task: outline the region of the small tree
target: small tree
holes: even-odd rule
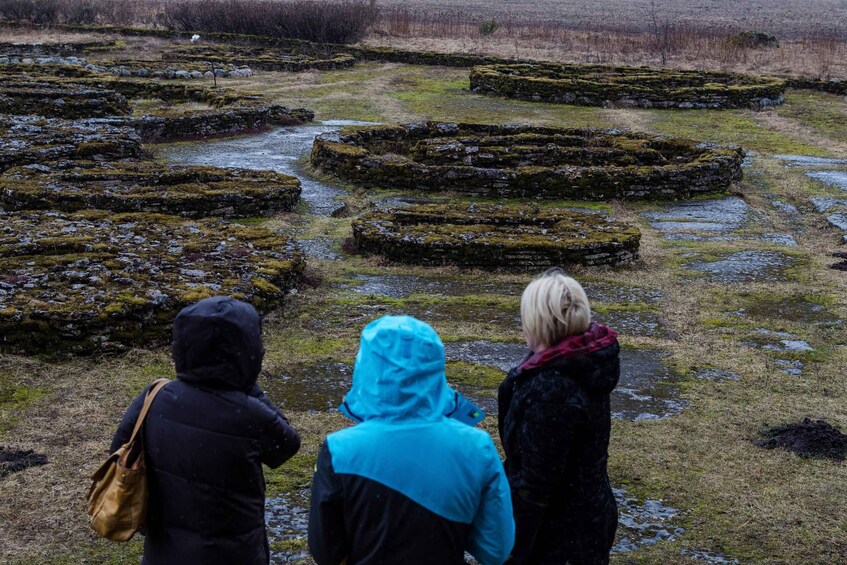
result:
[[[655,0],[651,0],[650,5],[650,14],[652,25],[652,31],[656,48],[661,58],[662,67],[666,65],[670,48],[670,24],[666,18],[660,23],[657,12],[657,8]]]
[[[485,36],[489,36],[493,34],[499,27],[499,23],[494,19],[484,20],[479,24],[479,32]]]

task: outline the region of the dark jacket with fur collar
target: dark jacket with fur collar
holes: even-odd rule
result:
[[[607,475],[608,445],[611,425],[610,408],[610,393],[617,384],[619,376],[619,347],[614,330],[593,323],[586,333],[567,338],[558,344],[538,354],[531,355],[518,367],[512,370],[499,389],[499,431],[507,459],[506,466],[512,493],[516,522],[516,541],[513,555],[515,564],[607,563],[617,524],[617,508]]]

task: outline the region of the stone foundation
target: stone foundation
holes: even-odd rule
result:
[[[449,191],[494,197],[542,198],[597,200],[612,199],[675,199],[726,191],[732,182],[740,178],[743,153],[740,149],[720,147],[677,138],[663,137],[617,130],[566,129],[528,126],[509,126],[430,122],[403,125],[353,128],[318,136],[310,157],[315,166],[366,186],[429,191]]]
[[[169,341],[171,321],[182,307],[212,295],[230,295],[251,302],[261,313],[280,309],[288,292],[296,285],[305,265],[302,255],[287,238],[264,228],[242,226],[214,220],[190,221],[173,216],[150,214],[118,214],[93,210],[74,214],[54,212],[0,212],[0,260],[4,267],[0,287],[0,348],[2,352],[51,355],[115,352],[133,347],[165,344]]]
[[[480,65],[471,69],[470,86],[473,92],[527,100],[590,106],[637,108],[710,108],[714,109],[737,108],[750,108],[759,109],[780,104],[784,101],[785,82],[780,78],[747,76],[713,72],[663,69],[646,67],[617,67],[593,65],[567,65],[544,63]]]
[[[317,51],[306,53],[291,49],[238,45],[182,45],[165,52],[162,57],[165,61],[182,64],[184,62],[202,64],[208,69],[212,64],[221,65],[229,64],[270,71],[298,72],[308,70],[329,70],[352,67],[356,59],[350,54],[338,52],[328,52],[320,55]]]
[[[597,215],[561,210],[546,210],[537,208],[482,205],[460,206],[432,204],[366,214],[353,222],[353,236],[362,253],[382,255],[394,261],[426,266],[453,265],[467,267],[537,272],[553,266],[572,265],[621,265],[633,261],[638,255],[640,233],[637,228]]]
[[[0,173],[12,167],[61,160],[74,160],[140,158],[144,155],[141,140],[136,131],[130,128],[116,126],[92,120],[71,121],[27,116],[8,116],[0,115]]]
[[[300,182],[296,178],[274,172],[212,167],[168,165],[153,162],[111,163],[83,161],[13,168],[0,176],[0,204],[7,210],[53,209],[68,212],[90,209],[100,209],[118,212],[153,212],[199,218],[208,216],[237,217],[264,216],[283,211],[290,211],[300,199]]]

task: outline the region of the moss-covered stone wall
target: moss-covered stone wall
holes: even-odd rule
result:
[[[714,108],[750,108],[759,109],[779,104],[784,101],[785,81],[774,77],[756,77],[704,71],[689,71],[642,67],[637,68],[588,65],[567,65],[543,63],[480,65],[471,69],[470,84],[472,92],[496,95],[526,100],[562,103],[586,106],[636,107],[651,108]]]
[[[382,255],[394,261],[427,265],[451,265],[488,269],[501,269],[536,272],[552,266],[569,265],[623,265],[637,258],[640,236],[639,229],[595,214],[587,214],[563,210],[545,210],[537,208],[483,205],[459,206],[433,204],[368,213],[353,222],[353,236],[358,247],[363,253]]]
[[[170,324],[180,308],[210,295],[231,295],[250,302],[262,313],[280,309],[288,292],[296,285],[305,265],[302,255],[287,238],[270,230],[210,220],[189,221],[173,216],[150,214],[118,214],[94,210],[71,214],[52,212],[0,212],[0,261],[4,265],[0,287],[0,351],[33,354],[116,352],[132,347],[166,343],[170,337]]]
[[[0,88],[0,113],[22,115],[35,115],[47,117],[71,119],[127,115],[131,112],[129,105],[125,97],[112,90],[88,87],[84,85],[71,83],[61,84],[29,80],[29,77],[22,76],[15,79],[4,75]]]
[[[140,158],[144,154],[140,137],[134,129],[125,127],[118,127],[96,120],[79,120],[73,121],[26,116],[0,116],[0,173],[12,167],[61,160],[74,160]]]
[[[312,50],[304,53],[292,48],[288,49],[256,46],[232,45],[209,45],[180,45],[163,53],[163,60],[178,63],[188,62],[204,64],[207,68],[213,63],[217,65],[245,65],[253,69],[276,71],[298,72],[308,70],[329,70],[352,67],[356,59],[348,53],[334,52],[320,54]]]
[[[674,199],[727,190],[732,182],[740,178],[743,153],[739,148],[725,148],[684,139],[655,136],[625,131],[427,122],[402,125],[353,128],[319,136],[312,149],[311,160],[315,166],[366,186],[417,190],[450,191],[486,196],[602,200],[614,198],[633,199]]]
[[[290,211],[298,201],[301,189],[299,179],[276,172],[226,168],[170,165],[151,162],[113,163],[78,161],[38,167],[13,168],[0,176],[0,207],[10,210],[54,209],[68,212],[89,209],[100,209],[121,212],[155,212],[191,217],[221,216],[226,217],[242,217],[261,216],[283,211]]]

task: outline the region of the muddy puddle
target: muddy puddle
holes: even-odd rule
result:
[[[310,556],[305,542],[308,530],[309,498],[309,489],[304,489],[291,493],[287,493],[279,497],[267,499],[265,505],[265,519],[268,536],[271,546],[271,563],[275,565],[300,561]]]
[[[788,280],[784,271],[794,263],[792,258],[783,253],[775,251],[756,251],[748,250],[729,254],[715,261],[692,261],[685,264],[685,268],[701,273],[707,278],[716,282],[725,283],[738,283],[762,281],[783,281]]]
[[[344,205],[339,200],[347,191],[306,175],[303,171],[302,158],[310,152],[313,140],[319,134],[335,131],[347,125],[364,125],[368,123],[343,120],[332,120],[313,125],[282,127],[261,134],[196,143],[165,146],[160,149],[158,156],[168,161],[182,164],[245,168],[250,169],[268,169],[295,176],[302,181],[302,199],[306,202],[311,213],[327,217]]]

